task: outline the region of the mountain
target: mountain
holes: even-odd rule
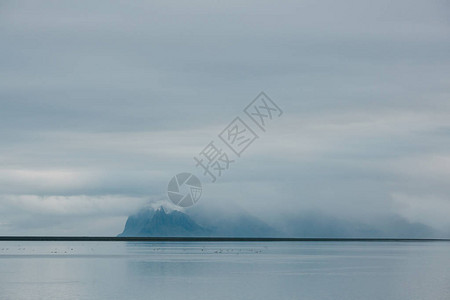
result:
[[[369,223],[342,219],[315,212],[304,212],[299,214],[281,215],[276,222],[269,225],[245,211],[237,209],[232,211],[207,210],[197,209],[189,210],[189,215],[178,210],[164,209],[161,205],[158,209],[148,208],[142,209],[135,214],[128,217],[124,230],[117,236],[126,237],[149,237],[156,236],[160,237],[169,236],[173,237],[177,236],[198,237],[212,236],[217,237],[269,237],[330,238],[432,238],[437,236],[436,230],[423,224],[410,222],[397,215],[385,216]]]
[[[434,229],[424,224],[416,222],[410,222],[398,215],[389,215],[381,217],[377,220],[369,223],[341,219],[331,216],[315,212],[310,212],[288,216],[283,216],[283,220],[279,226],[286,236],[312,238],[431,238],[436,237],[437,233]]]
[[[181,212],[175,210],[167,214],[163,207],[158,208],[160,209],[155,210],[147,208],[140,211],[136,214],[129,217],[126,223],[124,230],[119,236],[134,236],[136,237],[149,236],[208,236],[211,232],[199,225],[187,215]]]
[[[197,222],[210,229],[213,236],[226,237],[275,237],[283,235],[276,229],[245,211],[237,209],[232,212],[207,211],[195,210],[190,211],[192,218]]]
[[[277,236],[278,232],[268,225],[256,218],[244,212],[239,214],[222,218],[215,216],[208,218],[199,214],[194,214],[190,216],[182,212],[175,210],[168,212],[162,207],[155,210],[150,208],[142,209],[137,213],[128,217],[125,227],[122,233],[117,236],[122,237],[129,237],[158,236],[162,237],[167,236],[210,236],[233,237],[264,237]]]

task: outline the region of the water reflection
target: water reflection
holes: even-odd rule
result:
[[[209,243],[187,242],[27,242],[0,242],[0,299],[140,299],[144,298],[163,299],[355,299],[450,299],[450,243],[392,243],[314,242],[296,243],[283,242],[273,243],[246,242]]]

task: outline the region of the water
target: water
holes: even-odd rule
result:
[[[450,243],[442,242],[404,243],[384,242],[239,242],[216,243],[196,242],[29,242],[0,242],[0,299],[212,299],[365,299],[434,299],[450,300]]]

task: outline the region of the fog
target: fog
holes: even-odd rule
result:
[[[167,184],[172,176],[181,172],[193,172],[203,181],[203,193],[197,208],[214,207],[217,214],[244,210],[268,222],[280,221],[287,214],[319,213],[345,220],[376,222],[386,215],[397,215],[411,222],[419,222],[450,233],[450,101],[450,7],[448,1],[321,1],[245,1],[139,1],[131,3],[118,1],[76,3],[63,1],[23,2],[1,1],[0,10],[0,234],[115,235],[121,231],[127,216],[147,204],[166,200]],[[214,184],[195,165],[193,158],[237,116],[244,116],[242,109],[264,90],[283,110],[283,115],[273,120],[266,132],[258,131],[259,137]]]

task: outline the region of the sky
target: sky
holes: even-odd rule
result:
[[[203,195],[197,206],[231,207],[246,210],[263,219],[290,213],[319,212],[348,220],[375,220],[384,215],[392,214],[450,232],[450,39],[450,1],[189,1],[0,1],[0,235],[115,235],[121,232],[127,216],[148,203],[167,201],[167,183],[176,173],[187,172],[197,174],[203,185]],[[259,137],[214,184],[195,165],[193,158],[237,116],[245,116],[242,111],[262,90],[284,110]]]

